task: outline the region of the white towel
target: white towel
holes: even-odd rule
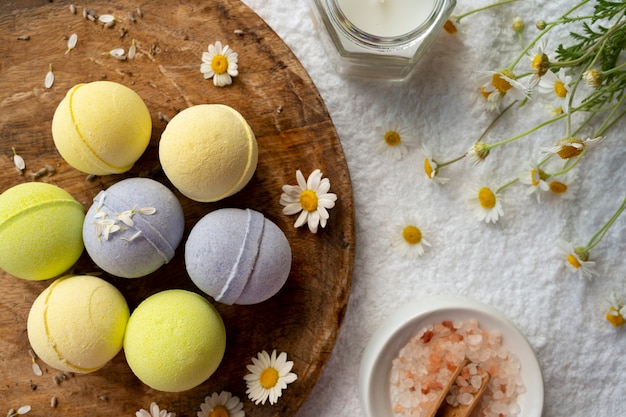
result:
[[[298,417],[352,417],[364,415],[358,397],[358,374],[362,350],[379,325],[398,304],[430,294],[463,294],[489,304],[503,312],[526,335],[538,356],[545,382],[544,416],[626,416],[626,327],[614,329],[604,318],[611,289],[626,296],[626,213],[618,219],[591,255],[599,274],[591,283],[570,273],[556,248],[559,237],[581,246],[608,220],[626,196],[626,148],[624,138],[625,119],[611,129],[602,145],[592,149],[577,168],[577,198],[571,202],[537,201],[518,183],[503,191],[504,216],[494,225],[477,221],[465,201],[465,192],[475,179],[488,178],[497,187],[518,176],[530,161],[540,157],[540,147],[550,146],[564,135],[564,123],[556,123],[531,136],[493,150],[485,162],[475,168],[466,159],[443,169],[440,175],[451,178],[445,186],[430,185],[423,172],[423,159],[415,147],[399,162],[377,152],[376,127],[404,126],[414,133],[417,145],[427,145],[439,160],[457,156],[468,150],[495,115],[486,111],[476,80],[477,72],[506,67],[521,49],[511,25],[517,15],[525,20],[524,40],[529,41],[537,32],[534,21],[555,19],[574,3],[567,0],[548,2],[537,0],[520,1],[463,19],[455,36],[441,33],[405,83],[391,85],[378,81],[346,78],[337,74],[315,32],[307,1],[243,0],[278,33],[306,68],[325,102],[341,140],[350,171],[354,194],[357,244],[352,288],[347,312],[335,348],[315,388],[299,412]],[[418,213],[432,245],[420,259],[406,259],[392,246],[393,225],[402,220],[403,213]],[[538,100],[522,108],[511,108],[484,139],[491,143],[520,133],[549,118],[544,102]],[[491,3],[485,0],[459,0],[455,15]],[[551,53],[567,33],[560,31],[548,37],[547,51]]]

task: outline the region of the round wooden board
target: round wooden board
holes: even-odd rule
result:
[[[160,393],[142,384],[131,372],[121,352],[105,368],[88,375],[79,375],[57,384],[52,380],[58,371],[39,361],[45,374],[38,378],[32,371],[25,323],[32,302],[52,281],[30,282],[0,273],[3,295],[0,306],[0,414],[28,403],[34,416],[132,415],[141,408],[148,408],[152,401],[180,416],[195,416],[205,396],[225,389],[242,398],[247,416],[293,416],[311,391],[333,347],[348,301],[354,256],[354,232],[351,184],[341,146],[326,108],[310,78],[291,51],[265,23],[245,5],[235,0],[156,0],[139,2],[116,0],[79,4],[77,14],[70,13],[69,2],[37,0],[5,0],[0,7],[0,193],[17,184],[33,180],[29,175],[48,164],[56,167],[56,173],[36,180],[56,184],[69,192],[87,209],[97,193],[125,177],[148,176],[169,186],[179,196],[186,217],[185,239],[193,225],[205,214],[220,207],[248,207],[262,212],[285,232],[293,251],[292,271],[284,288],[268,301],[253,306],[226,306],[209,299],[221,313],[228,331],[226,356],[214,376],[196,388],[182,393]],[[168,119],[187,107],[204,103],[228,104],[242,113],[256,134],[259,145],[259,165],[251,182],[237,195],[212,205],[188,200],[173,188],[158,166],[158,141]],[[88,181],[85,174],[70,167],[55,150],[51,135],[51,122],[56,106],[74,84],[104,79],[118,82],[133,88],[145,101],[152,115],[153,131],[149,148],[127,174],[107,176]],[[319,167],[339,198],[326,228],[313,235],[306,228],[294,229],[295,216],[284,216],[279,201],[282,184],[294,184],[297,168],[307,175]],[[260,350],[287,352],[298,376],[275,405],[256,405],[247,398],[244,377],[247,365]],[[172,261],[148,277],[129,280],[103,275],[124,293],[132,310],[149,294],[176,287],[198,292],[187,276],[184,265],[184,239]],[[240,74],[229,87],[217,88],[199,72],[202,52],[217,39],[239,53]],[[85,5],[100,14],[111,13],[121,19],[112,29],[82,18],[82,9]],[[127,50],[135,38],[138,56],[123,62],[103,53],[120,46]],[[85,253],[71,272],[88,273],[97,270]],[[22,177],[16,172],[12,159],[12,146],[25,159],[27,167]],[[51,64],[56,78],[51,89],[44,88],[44,79]],[[67,39],[73,32],[79,36],[76,48],[66,55]],[[57,408],[51,408],[51,397],[58,398]],[[132,22],[128,12],[134,12],[137,21]],[[144,17],[136,15],[138,5]]]

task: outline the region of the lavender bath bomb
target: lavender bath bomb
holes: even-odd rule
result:
[[[135,278],[150,274],[172,259],[178,246],[181,242],[184,229],[184,214],[180,203],[172,191],[160,183],[146,178],[131,178],[119,182],[98,194],[87,213],[83,227],[83,238],[86,250],[94,263],[107,272],[118,277]]]
[[[259,303],[268,299],[277,293],[285,284],[291,269],[291,249],[285,235],[279,227],[259,212],[249,209],[224,208],[212,212],[204,216],[192,229],[185,245],[185,263],[188,274],[197,287],[217,301],[228,305],[237,304],[246,305]]]

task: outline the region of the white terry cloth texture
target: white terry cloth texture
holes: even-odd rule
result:
[[[405,82],[391,84],[375,80],[348,78],[336,73],[312,22],[308,0],[243,0],[288,44],[310,75],[325,102],[344,149],[352,181],[356,228],[356,253],[351,293],[345,319],[333,352],[315,387],[297,417],[355,417],[364,415],[358,395],[358,374],[363,349],[380,324],[399,304],[432,294],[461,294],[486,303],[503,312],[525,334],[537,354],[545,382],[544,417],[626,415],[626,327],[614,328],[604,318],[611,290],[626,296],[626,214],[622,215],[591,254],[599,275],[590,282],[570,273],[556,247],[559,237],[583,245],[608,220],[626,196],[626,148],[624,141],[625,119],[611,129],[602,145],[591,150],[576,169],[578,192],[573,201],[558,201],[526,195],[526,187],[516,183],[502,193],[505,215],[495,224],[479,223],[466,203],[465,193],[475,180],[488,179],[497,187],[518,176],[530,161],[541,157],[540,148],[553,145],[565,132],[564,123],[557,123],[517,142],[494,149],[482,165],[473,166],[467,159],[446,167],[440,175],[451,178],[443,187],[428,182],[423,172],[423,159],[415,146],[399,162],[379,152],[377,129],[404,126],[415,135],[416,144],[428,146],[439,159],[450,159],[469,149],[496,114],[486,111],[476,73],[506,67],[521,50],[511,24],[517,15],[527,23],[523,38],[528,42],[537,32],[533,22],[553,20],[574,4],[568,0],[545,1],[535,0],[520,1],[464,18],[454,37],[442,31]],[[548,118],[547,101],[536,100],[522,108],[514,107],[504,115],[484,139],[493,142],[521,133]],[[409,212],[422,218],[431,246],[421,258],[407,259],[392,245],[393,227]],[[485,0],[458,0],[455,15],[492,3]],[[548,37],[547,52],[568,39],[562,30]]]

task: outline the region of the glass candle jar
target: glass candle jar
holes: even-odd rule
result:
[[[456,5],[456,0],[310,0],[312,14],[319,33],[338,71],[345,75],[388,79],[393,80],[403,80],[407,76],[438,33]]]

